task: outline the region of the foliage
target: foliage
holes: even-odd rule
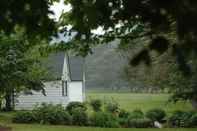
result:
[[[152,127],[152,123],[151,120],[148,119],[144,117],[144,113],[140,110],[133,110],[135,111],[131,112],[127,120],[127,125],[128,127],[137,128],[145,128]]]
[[[197,100],[196,94],[197,92],[196,84],[197,85],[196,81],[197,75],[196,68],[197,70],[197,62],[195,57],[191,57],[193,58],[190,58],[190,69],[192,72],[190,77],[186,77],[184,76],[179,72],[175,72],[174,75],[171,75],[171,79],[174,81],[170,81],[171,87],[172,87],[170,91],[174,94],[173,95],[171,98],[171,101],[176,102],[179,100],[187,100],[191,101],[192,104],[194,109],[197,108],[195,104],[196,104]]]
[[[152,123],[151,120],[144,118],[141,118],[137,119],[129,119],[128,122],[128,127],[135,128],[147,128],[152,127]]]
[[[106,103],[105,106],[105,110],[108,112],[115,113],[119,112],[119,106],[117,102],[113,101],[110,101]]]
[[[193,116],[192,114],[191,121],[191,126],[193,127],[197,127],[197,114],[196,112]]]
[[[72,121],[71,115],[69,115],[69,113],[65,111],[63,107],[60,105],[44,104],[44,102],[41,106],[37,106],[33,111],[25,111],[17,112],[14,118],[13,117],[13,122],[18,123],[35,123],[44,124],[61,125],[70,125]]]
[[[119,113],[119,118],[128,118],[130,114],[130,113],[123,109],[121,109]]]
[[[24,112],[20,112],[16,113],[15,117],[13,117],[13,122],[18,123],[38,123],[42,124],[61,125],[69,125],[88,126],[105,127],[114,128],[118,127],[131,128],[148,128],[153,127],[153,121],[158,120],[158,121],[167,122],[163,120],[165,112],[162,111],[164,110],[159,109],[155,109],[149,110],[146,114],[146,118],[141,110],[135,110],[131,112],[130,113],[124,110],[120,110],[117,115],[116,113],[107,111],[100,111],[94,112],[89,114],[91,116],[88,116],[88,113],[80,107],[73,108],[71,116],[61,105],[44,104],[44,102],[41,106],[37,106],[33,111]],[[167,119],[168,121],[168,125],[166,126],[173,127],[196,127],[196,120],[197,122],[196,112],[176,111]]]
[[[122,108],[119,112],[119,116],[118,114],[119,120],[118,118],[119,123],[121,126],[122,127],[128,127],[128,119],[131,113],[130,113],[123,109]]]
[[[134,110],[134,111],[130,113],[129,118],[130,119],[140,119],[144,118],[144,113],[140,110]]]
[[[165,111],[161,109],[152,109],[146,112],[146,117],[153,121],[155,121],[162,122],[164,119],[166,115]]]
[[[148,0],[150,1],[142,0],[126,0],[106,1],[104,0],[96,1],[65,0],[65,3],[72,5],[72,11],[63,13],[60,21],[60,25],[64,30],[68,29],[64,25],[72,25],[71,30],[67,32],[68,34],[71,32],[77,32],[77,35],[73,39],[74,44],[73,46],[77,48],[76,50],[87,53],[92,45],[99,42],[106,42],[111,41],[115,39],[121,39],[123,47],[125,45],[132,44],[132,40],[146,36],[149,38],[149,42],[147,46],[136,55],[132,62],[136,66],[140,61],[144,61],[146,64],[150,64],[151,59],[149,56],[149,50],[155,50],[161,54],[165,52],[168,48],[173,46],[175,55],[177,55],[178,60],[181,66],[181,60],[178,58],[182,57],[179,51],[183,52],[192,53],[189,51],[196,51],[196,47],[192,46],[195,42],[195,37],[191,37],[196,33],[197,28],[196,23],[196,11],[197,3],[194,1],[188,1],[180,0],[182,1],[170,0],[166,1],[160,0]],[[169,42],[167,34],[174,34],[175,42]],[[99,34],[95,34],[93,30],[100,27],[104,31]],[[184,65],[182,62],[182,66],[181,69]]]
[[[193,117],[195,113],[193,112],[189,112],[177,111],[173,113],[172,116],[171,115],[168,121],[168,122],[171,127],[195,127],[196,125],[197,124],[192,122],[193,120],[191,119],[196,117]]]
[[[12,121],[15,123],[32,123],[36,122],[35,114],[33,112],[29,111],[24,111],[20,112],[17,112],[13,118]]]
[[[43,86],[44,87],[42,80],[46,77],[47,77],[47,72],[46,71],[41,64],[42,57],[38,49],[37,42],[40,40],[35,38],[34,41],[28,41],[24,31],[19,29],[18,29],[16,34],[13,34],[7,37],[4,33],[0,33],[0,73],[1,71],[0,78],[0,91],[6,100],[6,107],[9,111],[11,109],[13,105],[11,105],[11,96],[14,90],[17,93],[24,90],[34,90],[38,91],[42,90],[44,92]],[[44,41],[40,41],[41,44]]]
[[[88,125],[89,119],[86,111],[84,110],[80,107],[76,108],[75,107],[72,111],[72,124],[75,125],[84,126]]]
[[[20,27],[25,29],[29,38],[33,39],[36,37],[43,37],[47,38],[51,36],[55,31],[55,21],[53,20],[48,17],[54,13],[49,9],[55,0],[50,0],[50,2],[47,0],[39,0],[35,1],[33,0],[23,1],[25,0],[11,1],[1,0],[0,3],[0,9],[1,7],[0,15],[1,21],[0,26],[0,30],[6,32],[6,34],[11,34],[15,32],[16,27]]]
[[[102,104],[101,100],[97,99],[93,100],[91,100],[90,104],[95,112],[101,111]]]
[[[187,65],[190,71],[191,71],[189,76],[185,75],[179,68],[180,68],[180,66],[176,59],[178,59],[170,52],[174,49],[173,48],[169,48],[166,52],[159,56],[157,55],[159,54],[153,51],[149,52],[153,61],[151,62],[151,66],[147,66],[142,63],[138,66],[134,66],[126,65],[124,71],[123,70],[125,80],[129,81],[131,90],[133,92],[140,92],[140,91],[153,93],[162,92],[168,92],[172,93],[171,101],[176,102],[180,100],[184,100],[197,101],[196,95],[196,87],[195,89],[196,83],[195,81],[196,77],[196,69],[197,65],[196,62],[195,55],[189,56],[187,57],[188,63],[187,61]],[[129,45],[126,49],[119,51],[128,59],[130,59],[135,56],[136,52],[140,51],[143,48],[140,46],[146,46],[148,41],[147,38],[143,38],[132,42],[134,43],[133,45]],[[169,35],[170,40],[171,38],[173,42],[173,36]],[[137,43],[141,43],[141,45],[137,44]]]
[[[71,114],[73,114],[73,111],[76,109],[81,109],[82,111],[86,111],[87,109],[86,105],[84,104],[86,103],[76,102],[71,102],[66,106],[66,110]]]
[[[138,45],[139,49],[130,60],[130,65],[136,66],[142,63],[147,66],[154,68],[155,62],[155,58],[167,54],[173,58],[177,67],[181,72],[183,77],[189,77],[193,75],[190,65],[192,55],[196,58],[197,47],[195,46],[197,27],[197,18],[196,20],[197,12],[197,2],[193,0],[188,1],[182,0],[178,1],[174,0],[123,0],[108,1],[104,0],[95,1],[65,0],[65,4],[70,4],[72,8],[72,11],[63,13],[60,22],[60,26],[65,33],[65,35],[69,35],[70,33],[77,32],[73,39],[64,45],[69,45],[73,47],[75,51],[84,56],[91,52],[91,47],[99,43],[106,43],[118,39],[120,40],[120,47],[124,49]],[[196,89],[191,87],[182,93],[178,85],[173,92],[179,100],[185,97],[187,99],[191,100],[189,93],[196,102],[197,100],[195,97]],[[169,83],[162,78],[167,78],[168,74],[165,69],[159,69],[160,65],[159,65],[154,75],[154,82],[160,85],[164,82]],[[168,63],[167,64],[171,63],[171,58],[163,57],[160,59]],[[71,29],[68,31],[65,25],[71,25]],[[96,34],[94,29],[98,29],[103,30]],[[151,56],[154,51],[157,55]],[[165,63],[161,68],[166,68]],[[141,42],[135,42],[140,39]]]
[[[96,112],[92,115],[91,120],[91,124],[92,126],[103,127],[107,127],[112,128],[119,127],[118,118],[110,113],[106,112],[104,112],[98,111],[100,112]]]
[[[42,105],[35,108],[32,112],[35,114],[36,122],[43,124],[63,125],[65,124],[67,125],[71,124],[71,117],[68,112],[65,111],[64,107],[60,106],[62,105],[57,105],[47,104],[43,103]]]

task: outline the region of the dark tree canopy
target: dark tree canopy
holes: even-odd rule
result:
[[[155,51],[161,56],[166,53],[175,59],[176,67],[180,70],[182,74],[176,73],[174,82],[182,81],[184,86],[179,87],[178,84],[173,87],[176,97],[197,101],[196,96],[196,85],[194,81],[196,72],[196,66],[195,62],[190,62],[196,59],[197,47],[197,0],[65,0],[66,4],[71,4],[72,8],[70,12],[63,13],[60,20],[60,26],[67,36],[71,32],[77,32],[70,45],[74,47],[76,51],[81,52],[85,55],[89,52],[94,44],[105,43],[117,39],[121,39],[120,46],[122,48],[126,48],[135,44],[138,44],[141,50],[132,57],[130,64],[136,66],[143,62],[144,63],[149,66],[154,66],[154,60],[150,52]],[[100,34],[96,34],[92,31],[98,28],[102,28],[104,31]],[[148,42],[133,42],[137,39],[145,37]],[[65,25],[73,25],[70,31],[67,30]],[[167,57],[163,57],[168,61]]]
[[[196,52],[197,48],[196,46],[197,22],[197,0],[130,0],[65,0],[66,4],[70,3],[72,7],[71,11],[63,14],[60,20],[60,25],[63,27],[70,24],[72,27],[71,32],[78,32],[74,39],[75,47],[80,51],[87,53],[92,45],[99,42],[106,42],[111,41],[115,39],[122,39],[122,45],[127,44],[133,44],[129,41],[144,36],[148,36],[151,41],[147,48],[145,49],[136,56],[130,64],[137,64],[137,61],[146,60],[146,64],[150,64],[149,50],[156,50],[160,53],[165,52],[168,48],[173,47],[174,49],[172,53],[176,55],[180,65],[180,69],[185,70],[184,72],[186,75],[189,71],[186,63],[186,56],[192,52]],[[103,28],[103,35],[97,35],[91,31],[99,27]],[[174,33],[174,41],[169,43],[168,35]],[[67,29],[63,28],[63,32]]]
[[[55,31],[55,22],[51,19],[49,17],[50,14],[53,14],[53,12],[49,10],[49,7],[55,0],[7,0],[1,0],[0,3],[0,31],[4,31],[6,33],[11,33],[15,32],[15,27],[18,26],[24,28],[29,36],[33,37],[39,35],[39,36],[47,38],[52,35]]]

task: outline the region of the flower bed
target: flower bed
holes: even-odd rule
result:
[[[108,102],[104,103],[99,100],[92,100],[91,102],[87,103],[73,102],[68,105],[65,109],[62,105],[43,104],[31,111],[24,111],[16,113],[15,117],[13,118],[13,122],[18,123],[38,123],[42,124],[61,125],[89,126],[97,127],[120,128],[122,127],[127,128],[150,128],[155,127],[159,128],[164,127],[161,125],[165,125],[165,127],[174,127],[172,128],[181,127],[186,127],[188,128],[193,127],[197,127],[197,112],[185,112],[177,111],[173,113],[167,118],[166,113],[163,109],[152,109],[144,113],[140,110],[136,110],[129,112],[122,110],[116,102]]]

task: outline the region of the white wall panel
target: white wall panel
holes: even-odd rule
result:
[[[76,101],[82,102],[83,100],[83,93],[82,88],[83,86],[81,81],[73,81],[69,83],[68,84],[68,89],[69,93],[68,91],[69,95],[68,93],[69,98],[69,102]]]
[[[15,99],[15,109],[18,110],[29,110],[33,109],[38,103],[38,105],[44,103],[61,104],[64,106],[66,106],[68,103],[68,97],[62,96],[62,90],[61,81],[57,81],[53,82],[46,82],[45,85],[46,96],[44,96],[41,92],[37,92],[33,91],[33,95],[18,94],[20,95],[16,98]]]

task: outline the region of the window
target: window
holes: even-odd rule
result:
[[[68,90],[67,85],[67,81],[62,81],[62,96],[68,96]]]

